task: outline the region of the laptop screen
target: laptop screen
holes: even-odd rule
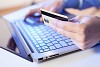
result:
[[[11,25],[5,20],[1,17],[0,18],[0,48],[2,48],[6,50],[19,56],[23,58],[30,60],[29,59],[26,54],[24,50],[24,48],[23,50],[20,44],[19,44],[17,44],[18,40],[16,43],[16,38],[13,38],[15,37],[11,34],[13,34],[11,29],[13,29],[9,26]],[[18,45],[21,47],[19,49]],[[22,53],[22,51],[23,51],[23,52]],[[28,58],[26,58],[26,57],[27,57]]]
[[[0,47],[5,48],[9,50],[9,49],[17,53],[19,53],[19,50],[18,50],[15,42],[12,36],[7,23],[6,23],[4,19],[0,18]]]

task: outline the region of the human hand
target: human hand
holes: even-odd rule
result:
[[[54,20],[50,26],[55,30],[61,34],[67,37],[71,38],[78,47],[83,50],[87,49],[95,45],[100,41],[100,17],[92,16],[78,16],[72,19],[68,22],[58,20]]]
[[[37,13],[41,14],[40,8],[41,10],[41,8],[47,10],[54,12],[60,13],[58,12],[62,11],[60,10],[63,5],[63,0],[47,0],[47,2],[42,5],[41,6],[41,7],[31,10],[30,11],[26,16],[25,19],[29,16],[35,14],[33,13]],[[42,21],[42,18],[40,18],[40,21]]]

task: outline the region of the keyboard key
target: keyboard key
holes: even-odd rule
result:
[[[54,44],[58,44],[58,42],[56,41],[51,42]]]
[[[38,48],[41,46],[38,45],[34,45]]]
[[[63,47],[59,44],[54,44],[56,48],[60,48]]]
[[[44,35],[40,36],[42,39],[47,37],[43,34]]]
[[[60,34],[59,36],[63,38],[64,36]]]
[[[38,35],[37,33],[35,33],[31,35],[35,36],[39,36]]]
[[[35,45],[39,43],[35,42],[34,42]]]
[[[40,46],[45,46],[46,44],[45,43],[41,43]]]
[[[49,34],[49,32],[44,32],[44,34]]]
[[[48,40],[53,41],[56,39],[53,38]]]
[[[39,45],[40,44],[44,42],[42,40],[38,40]]]
[[[45,28],[43,31],[42,29],[42,32],[46,32]]]
[[[56,35],[56,36],[53,37],[57,39],[58,38],[60,38],[60,37]]]
[[[68,45],[66,42],[62,41],[59,42],[62,46],[67,47]]]
[[[68,39],[66,37],[62,37],[63,40]]]
[[[59,38],[55,40],[60,41],[63,40],[61,39],[63,38]]]
[[[57,33],[54,31],[49,32],[52,34],[53,34]]]
[[[50,51],[50,49],[44,49],[44,52]]]
[[[35,34],[37,33],[33,30],[29,32],[31,32],[31,33]]]
[[[42,46],[42,49],[48,49],[48,47],[46,46]]]
[[[49,37],[50,36],[52,35],[50,34],[45,34],[45,36]]]
[[[53,36],[49,36],[48,38],[55,38]]]
[[[40,54],[41,53],[45,52],[43,50],[39,50]]]
[[[56,34],[52,34],[52,36],[55,36],[59,34],[54,33]]]
[[[49,43],[51,41],[47,40],[45,41],[43,42],[45,43]]]
[[[40,38],[38,34],[37,37],[35,34],[34,38],[37,39],[39,39]]]
[[[64,40],[66,43],[68,43],[72,40],[71,39],[68,39]]]
[[[74,45],[73,42],[69,42],[68,44],[69,46]]]
[[[51,43],[46,44],[49,46],[53,46],[53,44]]]
[[[34,43],[38,41],[31,39],[33,43]]]
[[[34,30],[37,32],[42,31],[39,29]]]
[[[43,33],[39,33],[40,37],[44,36],[44,34]],[[47,36],[45,36],[45,37],[46,37]]]
[[[48,38],[43,38],[43,40],[48,40]]]
[[[48,47],[52,50],[53,50],[57,49],[53,46],[50,46]]]
[[[36,48],[39,50],[41,50],[41,47]]]
[[[40,37],[35,40],[39,41],[41,40],[41,39]]]
[[[37,33],[40,34],[43,32],[39,30]]]

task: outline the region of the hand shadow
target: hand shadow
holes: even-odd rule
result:
[[[92,49],[94,53],[100,53],[100,43],[97,43]]]

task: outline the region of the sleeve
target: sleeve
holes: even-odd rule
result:
[[[78,8],[79,4],[78,6],[79,3],[79,0],[63,0],[63,8]]]
[[[82,0],[82,4],[79,8],[79,9],[83,9],[87,8],[92,7],[100,8],[100,0]]]
[[[83,9],[91,7],[95,6],[93,7],[99,8],[100,6],[100,0],[64,0],[62,1],[64,2],[63,9],[66,8],[70,8]]]

